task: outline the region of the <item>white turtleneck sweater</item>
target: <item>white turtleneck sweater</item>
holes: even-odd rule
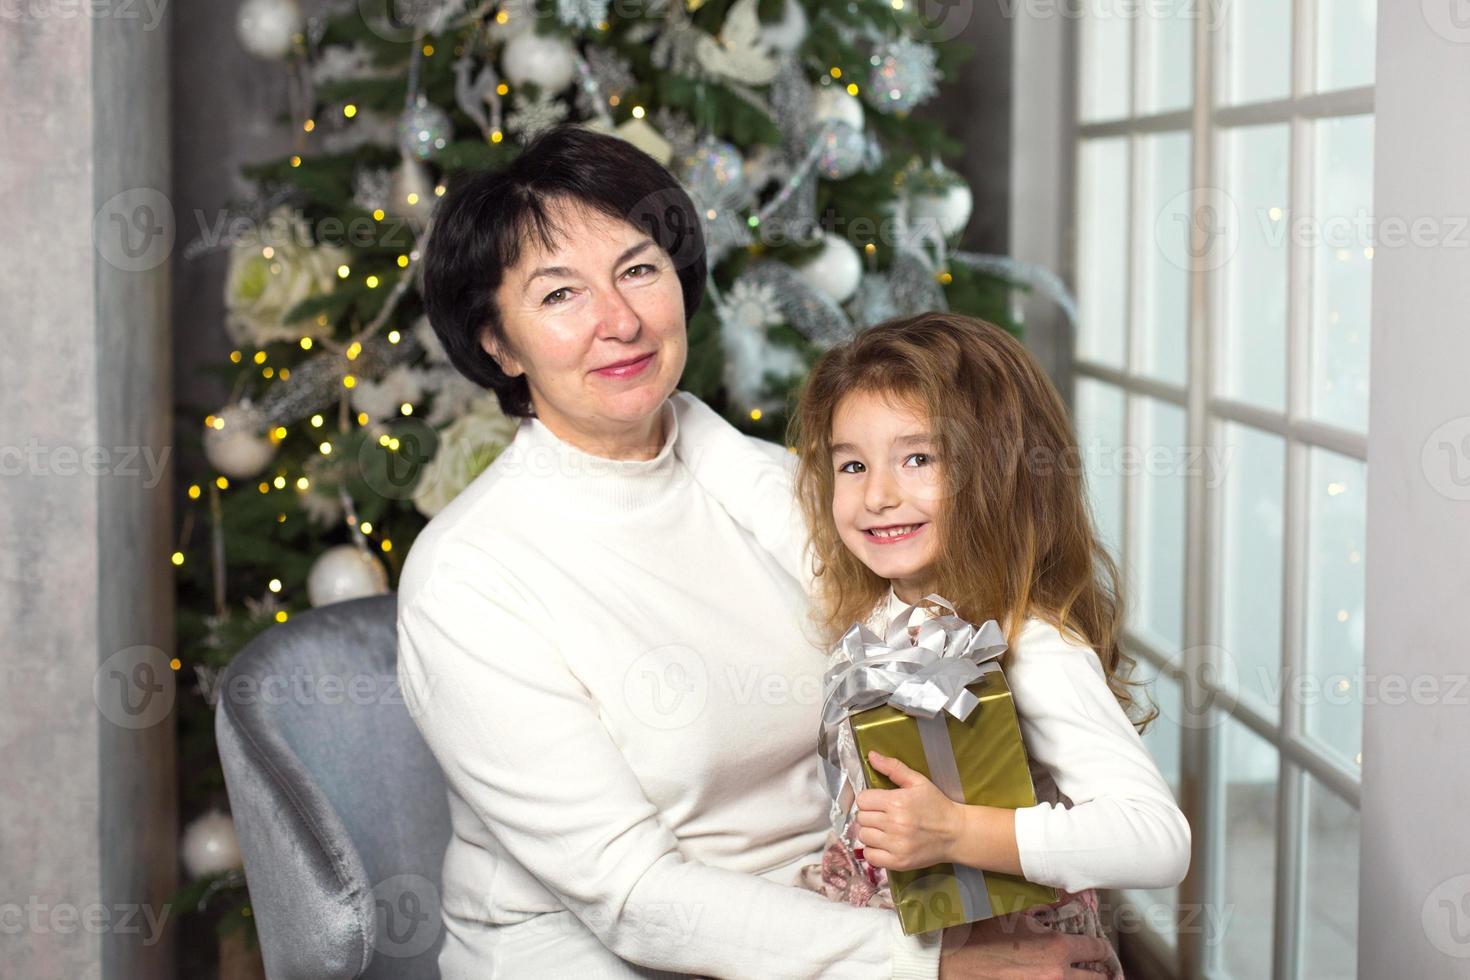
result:
[[[1027,880],[1076,892],[1089,888],[1164,888],[1182,881],[1190,863],[1191,829],[1143,742],[1107,684],[1099,657],[1090,646],[1072,640],[1044,620],[1032,617],[1023,626],[1008,654],[1005,670],[1029,758],[1044,767],[1073,806],[1044,802],[1015,811],[1015,828],[1022,871]],[[758,440],[749,440],[704,405],[689,406],[683,423],[687,429],[697,425],[705,451],[691,467],[696,477],[810,592],[814,578],[807,536],[793,493],[794,455],[764,452]],[[890,588],[887,599],[875,608],[867,623],[881,635],[906,605]],[[929,611],[919,608],[909,622],[918,624]]]
[[[790,475],[785,449],[743,435],[693,397],[679,392],[662,407],[667,441],[648,461],[617,461],[590,455],[558,439],[539,419],[523,419],[512,444],[429,524],[411,548],[399,583],[399,676],[410,711],[447,778],[453,832],[443,866],[442,898],[447,936],[440,962],[446,978],[571,976],[633,978],[670,973],[720,977],[934,978],[938,970],[939,936],[905,937],[893,912],[836,904],[793,885],[800,865],[819,860],[829,825],[815,749],[824,654],[807,636],[808,593],[760,537],[739,523],[695,473],[756,459],[761,481]]]

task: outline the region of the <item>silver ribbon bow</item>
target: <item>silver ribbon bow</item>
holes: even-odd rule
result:
[[[988,672],[1000,670],[999,658],[1007,648],[1003,633],[994,619],[977,626],[959,618],[952,604],[937,594],[929,594],[920,603],[907,605],[889,624],[882,639],[862,624],[855,624],[842,636],[838,647],[844,658],[826,671],[819,748],[825,786],[832,802],[829,814],[835,833],[845,839],[856,809],[856,795],[864,786],[863,772],[848,722],[851,715],[883,703],[916,718],[931,780],[949,799],[964,803],[963,788],[943,717],[946,713],[964,722],[980,703],[967,687]],[[954,864],[966,921],[974,921],[992,914],[982,871]],[[928,618],[911,636],[909,618],[925,602],[948,611]]]

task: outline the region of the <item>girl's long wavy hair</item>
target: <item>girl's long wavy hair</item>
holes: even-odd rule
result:
[[[1016,339],[997,326],[960,314],[932,312],[886,321],[827,351],[808,375],[791,419],[788,443],[798,447],[797,492],[810,533],[817,574],[816,619],[825,640],[832,644],[853,623],[867,620],[890,586],[843,545],[833,519],[834,470],[831,449],[833,420],[842,398],[857,391],[878,394],[922,410],[935,439],[944,492],[937,523],[940,533],[935,590],[953,604],[961,618],[974,622],[997,619],[1012,645],[1028,617],[1039,617],[1095,649],[1113,693],[1141,731],[1158,715],[1152,705],[1144,717],[1130,692],[1132,660],[1119,647],[1123,604],[1118,569],[1095,534],[1084,489],[1080,453],[1065,406],[1038,363]]]

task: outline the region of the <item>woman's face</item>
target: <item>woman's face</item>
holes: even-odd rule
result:
[[[502,350],[487,330],[482,345],[510,376],[525,374],[536,414],[556,434],[569,441],[595,445],[651,436],[659,407],[675,389],[687,359],[687,341],[682,286],[669,255],[642,230],[588,209],[557,202],[551,208],[554,221],[564,233],[556,248],[548,253],[534,239],[506,274],[495,296],[508,343]]]

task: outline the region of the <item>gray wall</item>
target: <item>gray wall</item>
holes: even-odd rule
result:
[[[170,655],[173,644],[169,458],[169,358],[167,24],[156,17],[158,5],[26,4],[0,20],[0,185],[9,218],[0,271],[5,353],[0,368],[0,648],[5,681],[0,699],[0,753],[7,777],[0,801],[0,880],[5,883],[0,952],[8,976],[73,978],[173,976],[171,939],[156,933],[163,902],[175,887],[176,837]],[[139,679],[138,669],[151,670],[156,696],[115,686]],[[121,710],[124,692],[143,714]]]
[[[1359,916],[1359,976],[1446,980],[1470,976],[1470,838],[1466,831],[1470,786],[1470,690],[1458,686],[1470,670],[1464,616],[1470,558],[1470,385],[1466,379],[1470,356],[1470,247],[1453,216],[1470,214],[1470,132],[1464,124],[1464,93],[1470,90],[1470,32],[1449,19],[1452,4],[1381,2],[1379,8],[1375,205],[1377,220],[1428,218],[1451,245],[1393,247],[1381,240],[1375,256],[1367,502],[1366,675],[1419,680],[1426,697],[1383,697],[1365,706]]]

